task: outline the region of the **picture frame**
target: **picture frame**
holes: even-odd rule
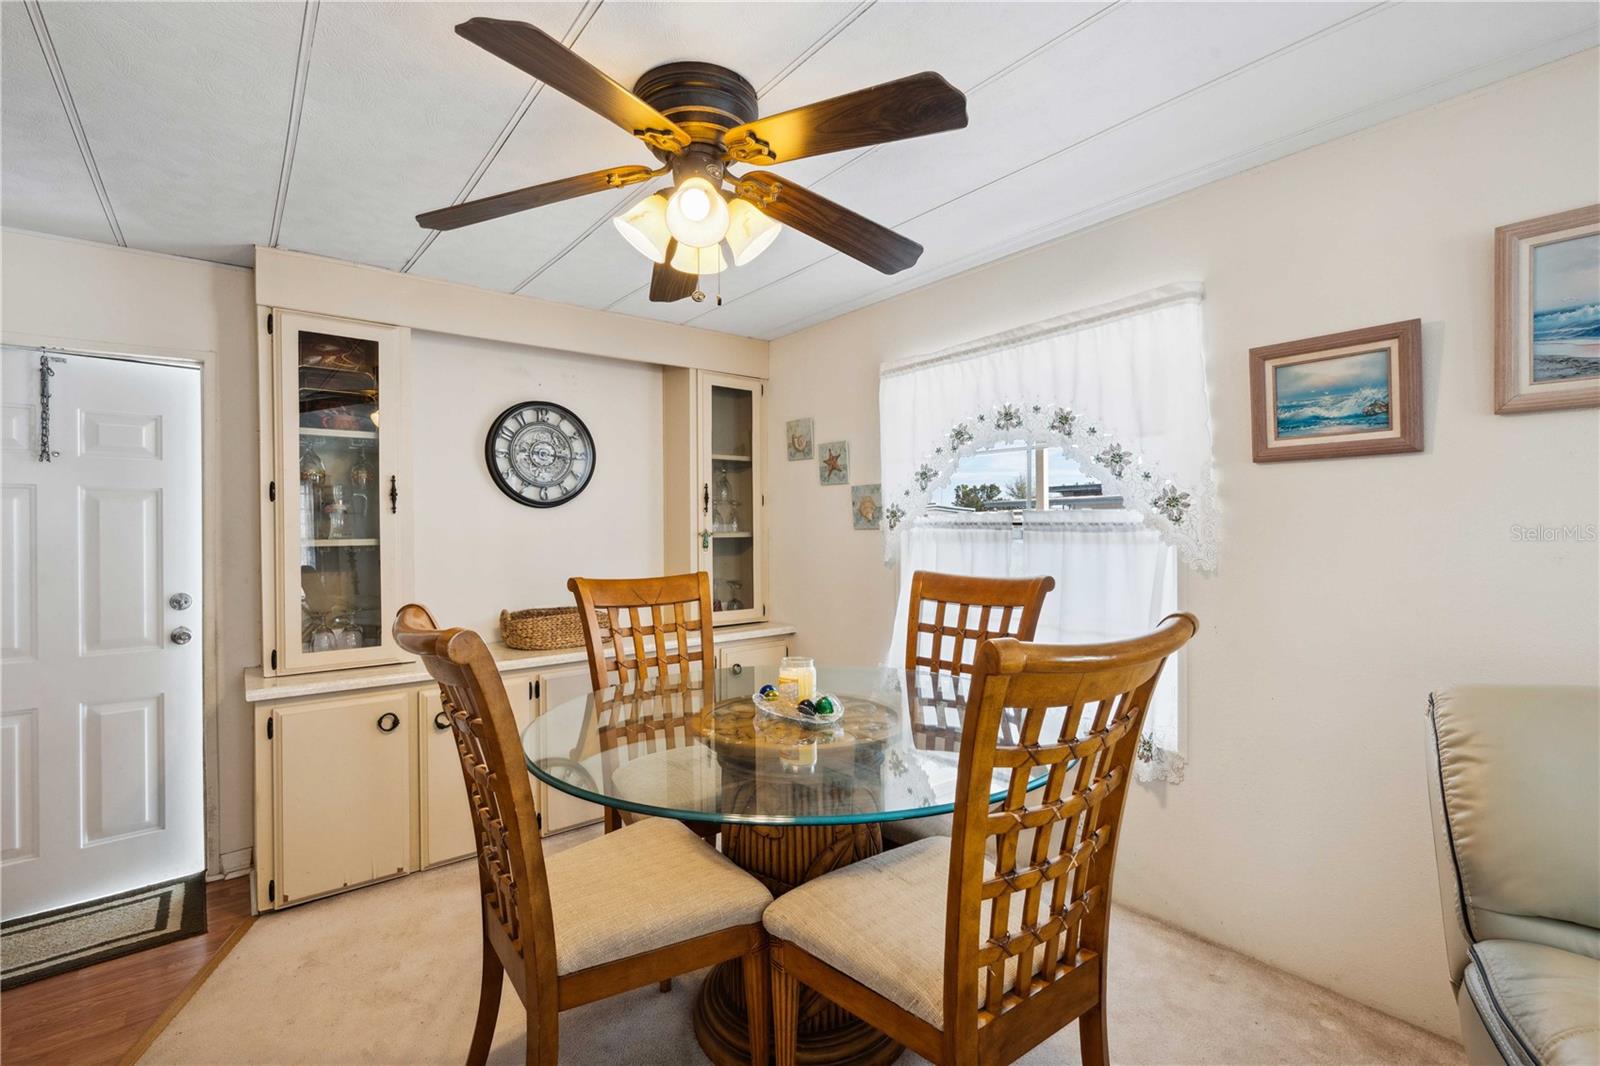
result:
[[[807,417],[787,421],[785,427],[786,452],[788,461],[811,460],[814,456],[814,423],[812,418]]]
[[[1424,450],[1420,318],[1251,349],[1250,378],[1253,458],[1256,463],[1367,456]]]
[[[852,485],[851,490],[851,506],[852,528],[856,530],[879,530],[883,509],[881,483],[862,485]]]
[[[1506,414],[1600,406],[1600,203],[1497,227],[1495,234],[1495,413]]]
[[[849,463],[848,444],[845,440],[818,444],[816,453],[818,465],[819,483],[823,485],[847,485],[849,481]]]

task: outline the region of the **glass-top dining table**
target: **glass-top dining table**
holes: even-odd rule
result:
[[[776,683],[776,667],[743,667],[679,681],[618,686],[561,702],[533,721],[521,735],[529,772],[552,788],[620,812],[678,819],[719,840],[722,852],[777,893],[882,850],[882,823],[951,813],[954,809],[966,680],[950,674],[879,667],[818,667],[817,691],[837,698],[843,709],[838,722],[818,727],[762,712],[752,697],[763,685]],[[899,1056],[900,1046],[833,1004],[801,999],[800,1062],[886,1063]],[[724,963],[708,975],[697,1000],[694,1020],[697,1039],[714,1063],[749,1062],[743,984],[738,963]],[[997,774],[990,801],[1002,799],[1008,782]]]

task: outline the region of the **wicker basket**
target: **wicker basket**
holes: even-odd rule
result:
[[[500,627],[503,642],[510,648],[518,650],[549,650],[583,646],[585,642],[580,613],[576,607],[552,607],[500,612]],[[595,611],[602,631],[609,629],[609,620],[605,612]]]

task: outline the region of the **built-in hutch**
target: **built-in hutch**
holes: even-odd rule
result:
[[[753,622],[767,618],[764,448],[764,381],[694,369],[669,368],[664,373],[663,447],[665,516],[664,562],[668,572],[705,571],[711,576],[716,625]]]
[[[458,759],[436,688],[420,665],[396,648],[389,628],[397,609],[410,598],[412,515],[418,511],[409,486],[409,328],[264,307],[259,309],[262,427],[263,667],[246,673],[246,695],[254,716],[256,905],[275,909],[466,857],[475,849]],[[664,566],[670,571],[705,569],[713,579],[718,667],[773,665],[787,652],[791,627],[766,622],[763,381],[693,369],[668,368],[663,383]],[[520,725],[591,687],[582,647],[529,653],[492,645]],[[546,835],[597,822],[600,809],[536,782],[541,828]]]

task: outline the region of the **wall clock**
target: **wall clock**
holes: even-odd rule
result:
[[[530,507],[552,507],[567,502],[583,491],[593,474],[595,455],[593,439],[585,424],[571,411],[559,405],[541,401],[528,401],[507,407],[492,423],[485,444],[485,461],[496,486],[514,501]]]

